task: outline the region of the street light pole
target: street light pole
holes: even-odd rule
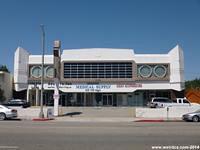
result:
[[[39,26],[41,27],[42,35],[42,67],[41,82],[41,92],[40,107],[40,111],[39,116],[40,118],[44,118],[43,105],[43,91],[44,77],[44,59],[45,45],[45,36],[44,25],[42,24]]]

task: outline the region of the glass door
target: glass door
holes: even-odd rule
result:
[[[113,95],[111,94],[103,94],[102,96],[103,106],[113,106]]]
[[[102,95],[103,106],[107,105],[107,95]]]
[[[110,93],[110,95],[107,95],[107,102],[109,106],[112,106],[113,104],[113,97]]]

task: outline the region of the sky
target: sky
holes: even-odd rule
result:
[[[7,66],[11,72],[13,72],[14,66],[14,53],[17,47],[20,46],[27,50],[32,54],[42,54],[41,39],[41,30],[40,25],[44,24],[45,31],[46,49],[45,54],[52,54],[53,40],[61,40],[62,44],[62,49],[83,48],[129,48],[134,49],[135,53],[142,54],[163,54],[167,53],[178,44],[181,46],[184,52],[185,66],[185,79],[190,80],[200,77],[200,0],[0,0],[0,64],[8,65]]]

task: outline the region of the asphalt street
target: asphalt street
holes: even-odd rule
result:
[[[0,150],[68,150],[133,150],[137,150],[141,149],[150,150],[155,148],[151,146],[200,146],[200,123],[184,122],[156,122],[152,123],[140,122],[118,123],[112,123],[76,122],[60,122],[52,121],[44,122],[22,121],[0,121]]]

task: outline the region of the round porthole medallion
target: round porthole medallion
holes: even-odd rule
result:
[[[42,73],[41,67],[39,66],[33,66],[31,69],[31,76],[35,78],[40,78]]]
[[[46,77],[51,78],[55,77],[54,76],[54,68],[50,66],[49,65],[46,69],[45,74],[46,72]]]
[[[151,76],[152,74],[152,68],[148,65],[143,65],[139,68],[139,72],[140,76],[145,77],[143,78],[147,78]]]
[[[163,65],[156,65],[154,68],[153,72],[155,76],[161,78],[165,77],[165,76],[167,72],[167,68]]]

